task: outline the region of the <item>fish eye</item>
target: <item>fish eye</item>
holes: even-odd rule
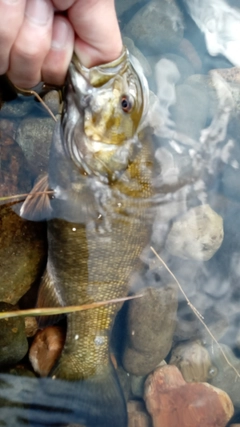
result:
[[[123,111],[127,113],[131,112],[133,105],[133,103],[129,96],[125,95],[123,95],[121,101],[121,106]]]

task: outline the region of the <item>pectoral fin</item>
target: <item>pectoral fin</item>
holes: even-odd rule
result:
[[[34,186],[24,202],[20,210],[20,216],[25,219],[32,221],[40,221],[50,219],[52,211],[50,200],[51,194],[50,189],[49,191],[48,175],[44,175]]]

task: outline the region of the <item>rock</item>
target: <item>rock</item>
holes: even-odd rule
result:
[[[45,102],[55,116],[56,116],[59,114],[60,110],[60,101],[59,92],[56,90],[52,90],[48,92],[43,96],[44,103]]]
[[[171,357],[169,364],[177,366],[186,382],[206,382],[209,378],[209,371],[211,368],[211,360],[208,353],[207,349],[202,346],[200,341],[194,341],[192,342],[183,343],[178,345],[172,350]]]
[[[184,38],[183,38],[179,46],[179,52],[181,52],[192,65],[194,68],[195,72],[199,72],[201,70],[202,66],[202,62],[198,54],[193,45],[188,39]]]
[[[200,89],[194,86],[185,83],[176,87],[176,103],[171,108],[172,118],[175,123],[176,129],[181,132],[195,140],[198,141],[200,136],[201,130],[205,128],[207,121],[208,117],[209,99],[208,90],[207,86],[204,91],[202,87],[200,91]]]
[[[143,50],[143,53],[151,54],[167,52],[176,50],[183,37],[183,21],[181,13],[174,0],[169,1],[165,0],[152,0],[138,11],[124,28],[123,31],[124,35],[131,38],[138,47]]]
[[[19,217],[8,207],[1,207],[0,212],[0,274],[1,278],[0,289],[0,300],[12,304],[16,304],[19,300],[27,291],[35,280],[39,277],[42,272],[45,261],[45,256],[46,243],[44,238],[45,234],[45,225],[40,223],[27,222]]]
[[[31,99],[22,95],[20,95],[15,99],[4,103],[1,109],[1,117],[10,118],[11,120],[14,118],[18,118],[16,119],[22,118],[28,114],[32,111],[32,96]]]
[[[131,394],[131,377],[120,365],[117,369],[117,375],[125,398],[126,402],[132,397]]]
[[[36,333],[38,329],[38,325],[37,321],[35,317],[26,317],[25,320],[25,332],[27,337],[33,337]]]
[[[142,402],[132,400],[127,403],[128,419],[128,427],[151,427],[152,425],[150,416],[147,413]]]
[[[17,376],[17,377],[21,377],[36,378],[35,374],[24,366],[25,365],[19,364],[16,365],[16,366],[6,369],[4,369],[4,373]]]
[[[46,226],[42,223],[35,223],[26,221],[19,217],[12,209],[11,205],[0,205],[0,274],[1,278],[0,287],[0,301],[16,304],[19,300],[27,291],[33,282],[39,277],[42,272],[45,261],[46,251]],[[16,195],[28,192],[31,188],[31,181],[28,169],[21,149],[16,143],[14,139],[14,126],[10,121],[1,119],[0,122],[0,159],[1,163],[0,174],[0,197]]]
[[[25,330],[24,319],[21,317],[15,317],[13,318],[6,318],[0,320],[0,366],[3,367],[19,362],[26,354],[28,350],[28,342],[25,334]],[[0,302],[0,312],[8,311],[12,311],[17,309],[17,307],[6,303]]]
[[[55,124],[54,120],[51,117],[39,118],[28,117],[22,121],[18,129],[16,136],[17,143],[19,144],[22,149],[29,164],[30,169],[34,176],[37,176],[47,171],[48,167],[49,151],[52,138],[52,135]]]
[[[165,58],[175,63],[175,65],[176,65],[180,75],[180,80],[179,78],[178,84],[182,83],[189,77],[194,74],[194,70],[192,66],[188,60],[177,54],[173,53],[165,53],[163,56],[163,58]]]
[[[211,258],[219,248],[223,240],[223,219],[216,212],[212,210],[210,206],[208,204],[204,205],[201,205],[191,209],[174,222],[171,228],[166,241],[166,249],[173,255],[185,259],[191,259],[207,261]]]
[[[134,398],[143,398],[144,392],[144,386],[147,376],[138,376],[132,375],[130,376],[131,380],[131,391]]]
[[[215,343],[214,345],[210,346],[208,350],[212,361],[213,368],[215,369],[214,376],[209,381],[213,386],[218,387],[228,393],[233,403],[236,407],[240,408],[240,359],[236,357],[231,349],[227,346],[223,344],[220,345],[230,363],[234,366],[232,368],[227,362],[219,348]],[[239,376],[235,373],[234,367],[239,374]]]
[[[199,339],[205,343],[203,344],[211,345],[212,339],[208,332],[204,326],[193,312],[186,301],[185,303],[181,305],[178,311],[177,325],[174,336],[174,342]],[[215,299],[214,301],[207,295],[201,292],[195,292],[194,297],[191,297],[191,302],[204,317],[204,322],[218,341],[224,335],[229,327],[229,321],[226,315],[217,309]]]
[[[129,10],[130,10],[135,6],[139,5],[139,3],[141,8],[141,3],[144,4],[144,1],[142,0],[116,0],[115,3],[117,13],[118,17],[122,17],[121,16],[125,11],[125,13]]]
[[[130,373],[139,376],[145,375],[157,366],[167,355],[171,348],[173,335],[175,327],[175,319],[177,307],[177,287],[173,284],[160,289],[148,288],[144,293],[144,297],[133,300],[129,303],[127,318],[127,338],[122,361],[124,368]]]
[[[233,405],[228,395],[223,391],[212,386],[207,383],[186,383],[177,367],[168,365],[158,369],[147,378],[145,385],[145,400],[147,409],[152,417],[153,427],[171,427],[175,426],[188,427],[200,427],[204,426],[215,427],[225,427],[227,423],[232,416],[234,411]]]
[[[30,349],[29,354],[29,358],[34,370],[38,374],[43,377],[49,374],[56,361],[61,353],[64,343],[65,335],[61,327],[54,326],[49,326],[43,330],[38,332],[35,337]]]

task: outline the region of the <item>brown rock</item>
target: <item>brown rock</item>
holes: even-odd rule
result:
[[[32,365],[34,370],[43,377],[48,375],[54,365],[60,354],[62,350],[64,343],[65,338],[63,330],[59,327],[55,326],[50,326],[37,333],[30,349],[29,356]]]
[[[152,374],[148,378],[145,384],[145,399],[147,410],[151,414],[153,422],[153,427],[208,427],[225,427],[227,423],[232,416],[234,411],[233,405],[228,395],[224,392],[206,383],[186,383],[177,367],[168,365],[159,368]]]
[[[152,426],[151,419],[149,415],[146,411],[144,404],[140,401],[136,401],[132,400],[127,403],[128,419],[128,427],[150,427]]]
[[[45,224],[35,223],[26,221],[19,217],[13,210],[12,205],[0,205],[0,275],[1,279],[0,286],[0,300],[7,303],[16,304],[19,300],[27,291],[31,285],[41,274],[45,261],[46,238],[44,232],[46,228]],[[0,122],[0,197],[9,196],[28,192],[31,188],[31,181],[26,161],[21,149],[14,140],[15,129],[13,124],[8,120],[1,119]]]

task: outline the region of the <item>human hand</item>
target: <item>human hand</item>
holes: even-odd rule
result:
[[[0,15],[1,19],[0,34],[0,74],[6,73],[13,83],[23,88],[29,88],[34,86],[42,80],[48,83],[59,85],[63,84],[72,55],[74,49],[82,64],[89,67],[113,60],[120,56],[122,48],[122,43],[113,0],[0,0]]]

